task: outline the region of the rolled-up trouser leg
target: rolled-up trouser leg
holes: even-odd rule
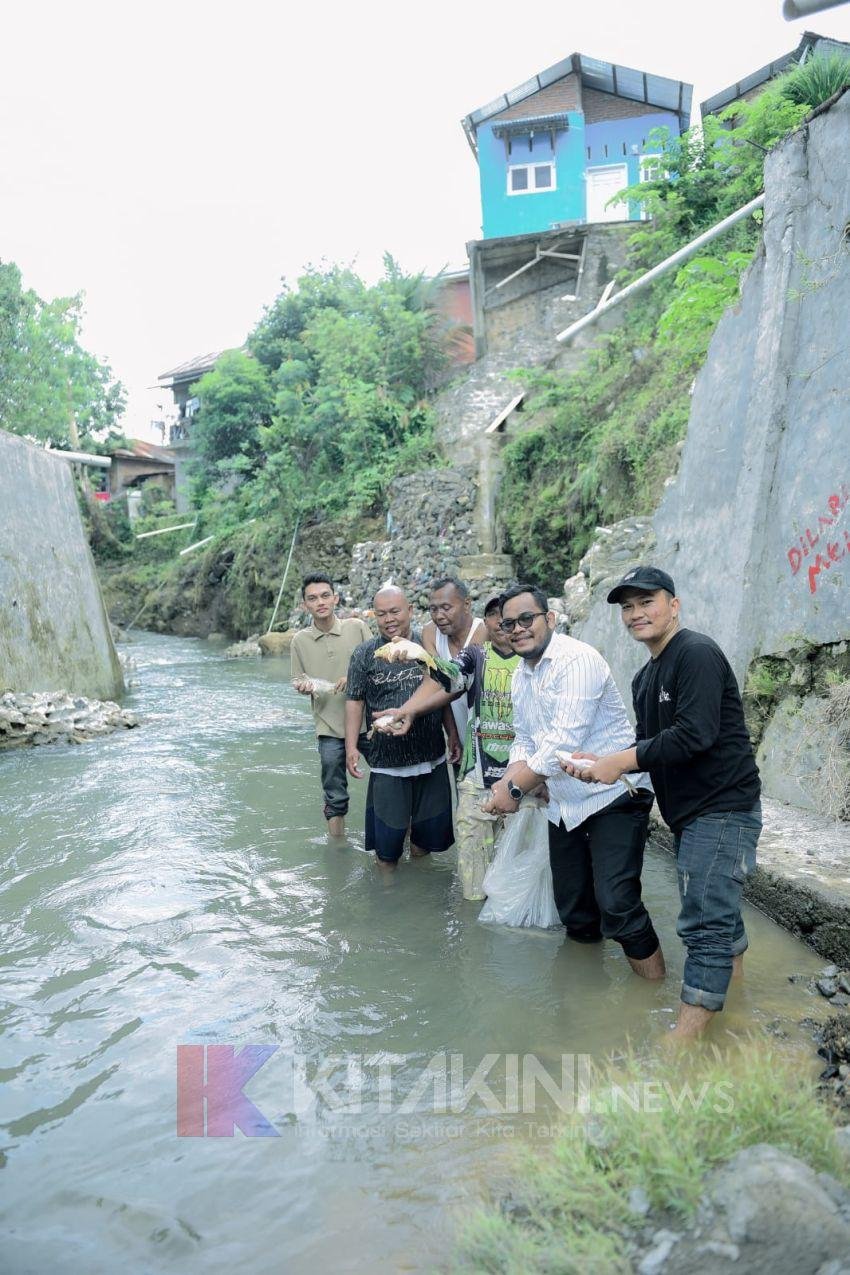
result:
[[[746,950],[747,940],[741,915],[741,900],[744,881],[755,868],[757,843],[761,828],[761,809],[758,803],[749,811],[719,812],[701,816],[686,825],[677,838],[677,869],[681,908],[676,930],[687,948],[681,996],[683,1002],[714,1011],[722,1010],[731,975],[733,957]]]

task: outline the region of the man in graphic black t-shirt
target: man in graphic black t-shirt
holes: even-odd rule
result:
[[[608,596],[609,603],[619,603],[624,624],[633,638],[646,644],[651,658],[633,679],[632,692],[636,718],[636,747],[603,757],[581,771],[563,767],[584,780],[611,783],[630,770],[649,771],[661,813],[675,835],[681,908],[677,929],[687,951],[676,1036],[697,1037],[723,1004],[733,970],[740,970],[747,941],[740,910],[743,882],[755,866],[756,847],[761,827],[760,780],[744,720],[739,690],[731,667],[719,646],[710,637],[679,627],[679,602],[671,576],[655,567],[638,567],[627,573]]]
[[[411,857],[447,850],[453,844],[452,803],[441,712],[436,710],[416,719],[408,734],[402,736],[373,732],[368,759],[371,771],[367,796],[366,821],[366,850],[374,850],[379,864],[392,869],[400,859],[408,826],[411,834]],[[393,586],[382,589],[374,598],[374,613],[381,637],[363,643],[354,650],[349,663],[346,693],[346,763],[350,775],[363,778],[359,765],[358,730],[365,705],[368,728],[375,718],[407,701],[423,679],[421,665],[409,662],[392,663],[375,657],[376,650],[394,638],[411,638],[411,609],[402,590]],[[454,757],[460,756],[456,730],[449,743]]]

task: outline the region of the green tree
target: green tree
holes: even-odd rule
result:
[[[444,326],[434,305],[436,285],[418,275],[408,276],[387,255],[383,279],[370,287],[346,267],[307,271],[294,290],[286,286],[249,336],[248,347],[271,376],[274,398],[271,420],[258,431],[264,460],[251,484],[258,512],[302,510],[309,516],[368,511],[377,506],[393,476],[434,462],[433,419],[426,397],[446,362]]]
[[[109,367],[83,348],[79,340],[82,317],[82,295],[43,302],[33,290],[23,290],[20,271],[13,263],[0,263],[0,428],[59,447],[76,447],[85,438],[87,447],[93,445],[91,436],[113,428],[125,405],[124,388],[115,380]]]
[[[241,350],[230,350],[221,355],[213,369],[202,376],[194,388],[202,405],[193,422],[192,439],[198,463],[208,484],[229,470],[237,469],[250,474],[261,462],[260,428],[269,423],[273,400],[273,392],[268,368]]]

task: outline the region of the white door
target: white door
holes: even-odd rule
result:
[[[617,164],[586,169],[587,211],[586,218],[589,223],[598,222],[627,220],[629,215],[627,203],[616,203],[606,207],[607,201],[628,184],[628,170],[626,164]]]

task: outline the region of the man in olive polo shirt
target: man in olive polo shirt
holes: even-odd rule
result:
[[[314,572],[302,580],[302,602],[312,621],[309,627],[295,634],[290,649],[293,684],[300,693],[310,695],[321,765],[321,780],[324,797],[324,813],[330,837],[342,837],[344,833],[344,818],[349,805],[345,753],[345,688],[349,661],[354,648],[374,636],[365,621],[354,618],[341,620],[334,614],[340,598],[328,576]],[[334,690],[320,690],[315,687],[313,678],[332,684]],[[365,756],[366,742],[363,737],[358,745]]]

